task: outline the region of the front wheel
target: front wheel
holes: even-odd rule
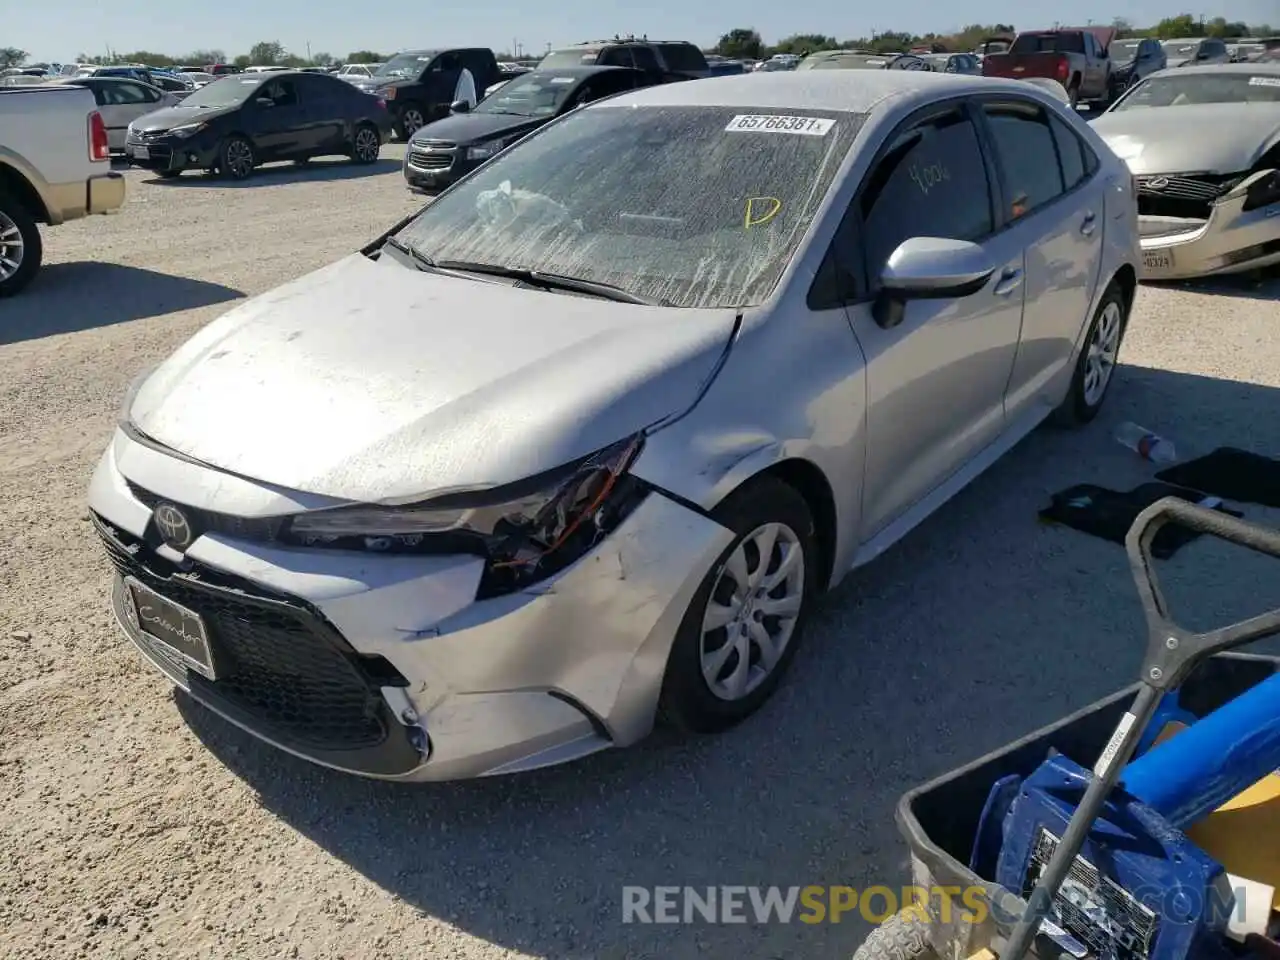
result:
[[[1123,293],[1114,282],[1108,288],[1092,319],[1066,398],[1052,417],[1059,426],[1078,426],[1092,421],[1100,411],[1112,381],[1128,318],[1128,307]]]
[[[367,165],[375,163],[379,160],[381,144],[380,136],[378,130],[370,124],[362,124],[356,128],[353,136],[351,158],[356,164]]]
[[[223,145],[220,157],[219,168],[224,176],[234,180],[245,180],[251,176],[256,165],[256,159],[252,144],[243,136],[233,135]]]
[[[0,297],[12,296],[27,286],[37,272],[42,261],[42,241],[37,224],[25,207],[9,194],[0,190]]]
[[[398,131],[402,139],[407,142],[419,128],[425,125],[425,116],[421,107],[411,103],[404,106],[399,113]]]
[[[814,520],[806,501],[794,488],[771,476],[749,481],[713,512],[716,520],[736,534],[734,540],[699,586],[679,627],[668,660],[659,702],[661,719],[676,728],[699,733],[715,733],[735,725],[757,710],[772,695],[794,656],[811,599],[816,593],[818,566]]]

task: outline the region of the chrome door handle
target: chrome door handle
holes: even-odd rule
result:
[[[1096,214],[1091,211],[1085,215],[1080,228],[1080,232],[1085,236],[1090,236],[1094,233],[1096,226]]]
[[[994,294],[998,296],[1007,296],[1020,287],[1023,280],[1023,271],[1015,269],[1006,269],[1002,274],[1000,279],[994,287]]]

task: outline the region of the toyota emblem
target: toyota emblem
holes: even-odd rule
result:
[[[194,538],[191,524],[180,509],[172,504],[162,503],[155,508],[153,518],[157,529],[166,544],[175,549],[181,551],[189,547]]]
[[[1146,185],[1150,190],[1160,191],[1166,189],[1170,184],[1169,178],[1161,176],[1162,177],[1156,177],[1148,181]]]

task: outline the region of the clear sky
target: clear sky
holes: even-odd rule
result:
[[[708,45],[733,27],[755,27],[767,41],[802,32],[822,33],[844,39],[892,29],[919,33],[952,29],[968,23],[1009,23],[1029,29],[1048,26],[1059,18],[1106,23],[1119,16],[1143,25],[1180,12],[1280,26],[1280,0],[1228,0],[1224,6],[1178,10],[1156,0],[1075,0],[1067,5],[1049,0],[973,0],[955,5],[917,0],[854,4],[837,0],[715,0],[645,3],[634,0],[560,0],[550,3],[491,0],[468,3],[451,0],[433,4],[353,2],[349,0],[231,0],[158,4],[150,0],[0,0],[0,46],[18,46],[38,60],[70,61],[79,52],[152,50],[178,56],[196,49],[220,49],[234,57],[259,41],[278,41],[295,54],[327,52],[339,58],[356,49],[393,50],[451,45],[477,45],[509,50],[516,40],[528,54],[541,53],[546,47],[629,32]]]

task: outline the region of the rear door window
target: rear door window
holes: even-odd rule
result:
[[[1011,102],[998,104],[988,103],[983,106],[1002,172],[1006,204],[1005,215],[1011,219],[1018,219],[1056,200],[1065,190],[1054,134],[1047,115],[1037,104]]]
[[[630,49],[636,67],[646,71],[658,72],[663,69],[652,49],[641,46],[637,46]]]
[[[704,71],[709,68],[705,57],[699,49],[692,44],[684,43],[668,43],[656,45],[664,60],[668,69],[677,72],[695,72]]]

